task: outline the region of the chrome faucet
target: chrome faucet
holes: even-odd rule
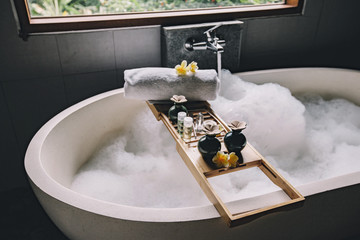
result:
[[[218,24],[204,32],[207,38],[207,42],[197,42],[192,38],[188,39],[185,44],[185,49],[192,51],[205,50],[209,50],[216,54],[217,56],[217,71],[219,79],[221,79],[221,66],[222,68],[221,59],[221,53],[224,52],[225,40],[220,40],[216,35],[214,31],[216,29],[223,25],[222,24]]]
[[[218,28],[223,24],[218,24],[204,32],[207,38],[207,42],[195,42],[195,39],[191,38],[187,40],[185,44],[185,48],[190,51],[207,50],[209,50],[215,53],[219,53],[224,52],[225,40],[221,40],[217,37],[214,31],[214,30]]]

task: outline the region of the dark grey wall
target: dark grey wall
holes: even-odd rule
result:
[[[358,12],[360,5],[360,1],[352,0],[345,1],[337,0],[306,0],[305,11],[303,16],[295,16],[279,17],[260,19],[252,19],[245,21],[245,34],[244,39],[241,70],[251,70],[269,68],[307,66],[318,66],[339,67],[359,69],[360,65],[358,58],[360,51],[359,43],[360,37],[360,15]]]
[[[95,32],[68,33],[56,35],[32,36],[26,43],[17,37],[16,27],[9,0],[0,2],[0,126],[0,192],[20,187],[26,187],[27,183],[23,166],[23,160],[27,145],[38,129],[48,120],[60,111],[81,100],[99,93],[123,86],[122,74],[124,69],[148,66],[160,66],[160,26],[106,30]],[[306,66],[327,66],[360,69],[359,53],[360,31],[360,0],[307,0],[304,16],[294,16],[253,19],[240,19],[245,22],[240,65],[239,71],[283,67]]]

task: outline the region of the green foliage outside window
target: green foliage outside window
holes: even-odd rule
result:
[[[28,0],[31,13],[31,16],[58,16],[85,15],[100,14],[123,13],[139,12],[158,11],[170,10],[189,9],[199,8],[220,7],[224,7],[244,5],[248,5],[263,4],[283,2],[282,0]]]

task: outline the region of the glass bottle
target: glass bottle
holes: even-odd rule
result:
[[[193,119],[190,117],[185,117],[184,120],[183,138],[186,141],[190,141],[191,139],[191,137],[193,129]]]
[[[199,113],[196,120],[196,132],[201,133],[203,129],[204,116],[203,115],[200,111]]]
[[[178,132],[181,137],[183,136],[184,118],[186,117],[186,112],[180,112],[178,113],[177,122],[177,128]]]

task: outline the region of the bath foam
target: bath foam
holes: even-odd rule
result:
[[[318,96],[305,95],[299,97],[306,107],[305,118],[308,126],[307,128],[305,149],[300,152],[296,160],[298,164],[290,168],[285,169],[293,178],[294,184],[300,184],[300,171],[295,168],[304,169],[304,176],[307,176],[308,181],[329,178],[360,170],[360,161],[354,156],[359,156],[360,150],[360,107],[352,103],[342,99],[334,99],[327,101]],[[305,170],[310,167],[306,165],[310,165],[316,166],[317,170]]]
[[[229,71],[223,71],[221,95],[216,101],[210,102],[213,108],[227,123],[235,119],[248,121],[248,126],[244,133],[255,148],[294,186],[333,177],[360,170],[360,162],[353,156],[358,156],[360,149],[360,107],[343,99],[334,99],[326,101],[317,95],[305,95],[293,97],[287,89],[276,84],[268,83],[260,85],[242,81],[239,77],[231,75]]]
[[[292,97],[288,89],[272,83],[260,85],[245,82],[224,70],[219,97],[210,103],[214,110],[227,122],[237,119],[246,121],[249,125],[244,132],[251,144],[295,186],[360,170],[360,162],[353,157],[360,154],[360,108],[348,101],[337,99],[326,101],[318,96],[302,96]],[[95,198],[120,204],[143,207],[167,207],[171,208],[207,205],[209,202],[176,151],[174,141],[161,122],[157,122],[150,111],[146,110],[137,114],[130,125],[105,145],[79,170],[72,185],[73,190]],[[229,201],[262,194],[274,190],[274,185],[264,180],[262,174],[255,174],[251,171],[244,170],[239,174],[231,174],[211,179],[211,184],[225,201]]]
[[[175,142],[165,127],[161,122],[157,122],[149,109],[143,112],[139,112],[127,129],[125,129],[115,138],[111,140],[102,148],[80,169],[73,182],[72,189],[83,194],[99,199],[121,204],[142,207],[189,207],[195,205],[204,205],[208,204],[208,200],[185,165],[175,149]]]
[[[246,121],[248,125],[247,128],[244,132],[251,143],[256,149],[261,148],[261,154],[266,155],[274,153],[292,158],[294,153],[300,150],[305,139],[305,130],[306,126],[304,116],[305,108],[303,104],[291,95],[289,90],[277,84],[271,83],[260,85],[242,81],[239,77],[232,75],[227,71],[223,71],[223,77],[221,85],[220,95],[216,101],[211,101],[212,108],[228,123],[234,120]]]

